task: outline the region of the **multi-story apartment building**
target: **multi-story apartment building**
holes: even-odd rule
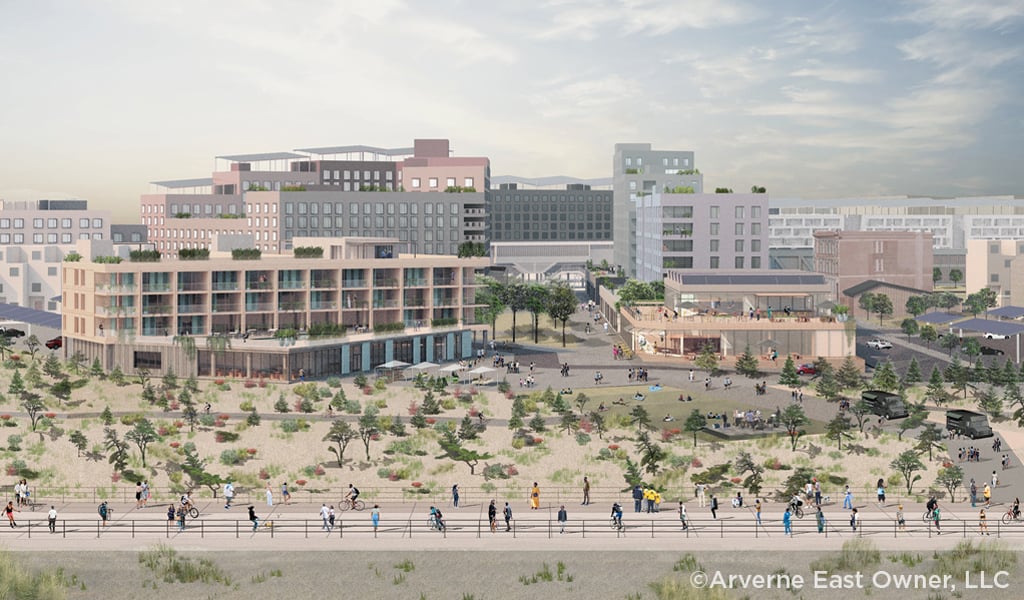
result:
[[[267,377],[292,378],[299,368],[312,377],[366,371],[392,360],[410,362],[451,360],[471,357],[474,331],[484,332],[488,326],[475,321],[475,271],[487,265],[487,259],[398,254],[395,239],[352,239],[296,238],[297,246],[323,248],[323,257],[311,258],[271,255],[254,260],[235,260],[230,253],[215,249],[207,260],[162,259],[157,262],[92,262],[114,250],[110,242],[80,243],[81,261],[63,263],[64,307],[63,331],[68,352],[81,352],[89,361],[98,358],[107,370],[117,366],[129,373],[144,368],[156,373],[172,370],[179,375]],[[237,247],[251,247],[251,236],[225,236]],[[284,338],[276,334],[284,330],[295,332]]]
[[[703,175],[695,168],[693,151],[667,151],[653,150],[651,144],[625,143],[615,145],[613,162],[614,219],[613,238],[615,243],[614,262],[624,270],[627,276],[635,276],[637,263],[636,208],[638,199],[646,195],[669,190],[685,190],[692,193],[703,194]]]
[[[815,271],[824,275],[832,282],[834,297],[842,300],[840,293],[868,281],[875,281],[917,290],[930,291],[933,286],[933,245],[931,232],[853,231],[819,231],[814,233],[815,243]]]
[[[0,201],[0,303],[7,303],[42,310],[59,311],[60,281],[59,269],[62,259],[80,239],[110,240],[111,227],[111,211],[89,209],[86,200],[39,200],[28,202]]]
[[[416,140],[413,148],[388,149],[358,146],[301,149],[306,154],[284,153],[220,156],[231,169],[215,173],[212,179],[157,182],[161,192],[142,196],[141,218],[149,230],[149,238],[163,254],[173,255],[181,248],[208,248],[214,235],[254,234],[256,246],[269,254],[289,251],[294,237],[315,236],[355,236],[398,237],[412,252],[432,254],[454,254],[462,241],[487,242],[488,230],[486,192],[490,177],[489,159],[472,157],[450,157],[448,140]]]
[[[491,239],[496,242],[545,241],[591,241],[612,240],[613,208],[613,194],[611,190],[595,190],[585,184],[568,184],[562,189],[521,189],[513,182],[491,191],[490,199]]]
[[[1024,300],[1024,240],[995,240],[976,239],[967,241],[965,292],[970,294],[987,287],[996,292],[1001,306],[1017,305]]]
[[[636,208],[636,278],[645,281],[661,281],[669,269],[755,269],[768,269],[768,194],[704,194],[655,192],[638,197]]]

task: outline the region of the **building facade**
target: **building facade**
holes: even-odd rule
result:
[[[636,223],[636,208],[638,199],[647,195],[668,190],[686,190],[692,193],[703,193],[703,176],[696,167],[693,151],[667,151],[653,150],[650,143],[624,143],[615,145],[613,160],[614,225],[613,230],[613,239],[615,243],[615,264],[623,269],[626,275],[631,277],[636,274],[637,256]]]
[[[81,245],[82,261],[63,263],[64,309],[63,331],[67,352],[81,352],[90,361],[97,357],[107,370],[117,366],[129,374],[143,367],[157,373],[172,369],[178,374],[214,375],[228,370],[248,377],[275,374],[285,379],[301,368],[313,377],[368,370],[392,359],[447,360],[471,356],[473,332],[487,327],[475,322],[475,271],[486,266],[487,259],[404,255],[394,252],[398,240],[297,238],[298,246],[323,248],[323,258],[265,256],[256,260],[233,260],[230,254],[214,250],[208,260],[161,259],[157,262],[93,262],[94,257],[110,255],[112,245],[97,243]],[[210,345],[210,338],[233,340],[230,353]],[[286,330],[295,332],[288,344],[274,334]]]
[[[715,194],[655,192],[638,198],[636,205],[636,278],[643,281],[660,281],[670,269],[712,270],[717,269],[768,269],[768,196],[764,194]]]
[[[834,298],[841,299],[841,292],[869,280],[888,283],[918,290],[933,290],[933,240],[930,232],[856,231],[819,231],[814,234],[815,240],[815,271],[824,275],[833,283]]]

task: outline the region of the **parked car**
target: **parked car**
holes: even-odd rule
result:
[[[984,355],[1000,356],[1004,355],[1004,351],[999,349],[985,346],[981,346],[980,349],[981,354]]]
[[[988,339],[999,340],[1003,340],[1008,338],[1008,336],[999,334],[991,333],[985,333],[984,338]]]
[[[812,364],[802,364],[797,367],[797,373],[801,375],[816,375],[817,373],[815,366]]]
[[[13,328],[0,327],[0,335],[7,337],[23,337],[25,334],[25,332],[21,330]]]
[[[47,341],[44,345],[49,349],[54,350],[62,348],[62,337],[58,336]]]
[[[881,350],[886,349],[892,349],[893,345],[888,341],[881,339],[872,339],[867,342],[868,347],[877,349]]]

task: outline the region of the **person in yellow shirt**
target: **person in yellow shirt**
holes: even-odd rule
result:
[[[662,500],[661,494],[655,490],[652,490],[653,494],[654,512],[660,512],[660,504]]]
[[[532,510],[539,510],[539,490],[538,483],[534,481],[533,487],[531,491],[530,498],[530,506]]]

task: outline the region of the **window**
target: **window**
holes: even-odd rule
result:
[[[14,277],[18,277],[19,275],[19,268],[17,267],[11,267],[9,270],[9,276]]]
[[[61,243],[66,244],[68,244],[72,242],[72,234],[70,233],[62,233],[61,236]]]
[[[72,219],[68,218],[65,218],[61,219],[61,227],[65,229],[70,229],[72,226]]]
[[[718,269],[719,267],[719,257],[715,256],[711,256],[709,260],[709,268],[714,269]]]
[[[36,293],[42,292],[41,287],[41,283],[32,283],[31,286],[31,292]]]
[[[990,282],[994,283],[998,283],[999,281],[999,276],[997,273],[994,273],[990,274]]]
[[[8,218],[4,218],[0,219],[0,228],[7,229],[9,229],[11,225],[11,220]]]
[[[44,224],[44,219],[42,218],[37,218],[33,219],[33,227],[38,229],[43,228]]]
[[[743,219],[744,217],[745,211],[743,206],[736,206],[735,209],[735,218],[738,219]]]
[[[990,244],[990,253],[995,254],[999,253],[999,245],[997,244]]]
[[[23,229],[24,227],[24,219],[22,218],[15,218],[13,221],[13,227],[16,229]]]
[[[754,269],[760,269],[761,267],[761,257],[753,256],[755,257],[751,257],[751,268]]]
[[[720,251],[719,250],[719,240],[717,239],[711,239],[709,245],[709,251],[714,252]]]
[[[466,177],[465,179],[464,177],[464,187],[469,188],[473,188],[474,186],[474,178],[470,177]]]
[[[739,253],[744,251],[744,240],[742,239],[738,239],[736,240],[735,241],[735,251]]]
[[[414,188],[419,188],[420,186],[420,182],[421,182],[420,178],[412,178],[411,181],[411,187]]]
[[[6,233],[2,234],[0,234],[0,244],[9,244],[11,239],[11,235]]]
[[[626,167],[631,167],[632,165],[632,158],[630,157],[626,157]]]
[[[446,177],[446,186],[449,187],[456,187],[456,178],[452,177],[448,177],[447,179]]]
[[[709,226],[709,234],[712,235],[719,235],[719,223],[710,223]]]
[[[761,206],[750,206],[750,217],[753,219],[757,219],[761,218]]]
[[[31,252],[32,260],[36,261],[41,260],[41,255],[42,255],[41,251],[35,250]]]
[[[87,218],[80,218],[79,223],[79,227],[82,228],[88,228],[90,223],[89,219]]]
[[[48,276],[56,276],[57,274],[57,267],[48,267],[47,272]]]
[[[761,223],[757,222],[753,223],[751,223],[751,235],[761,235],[762,227],[761,228]]]
[[[761,250],[761,240],[755,239],[751,241],[751,251],[754,252],[760,252]]]
[[[33,243],[38,244],[44,243],[43,242],[43,234],[41,233],[34,233],[32,239]]]
[[[745,228],[744,223],[736,223],[734,224],[735,228],[735,235],[744,235]]]
[[[162,368],[161,352],[151,352],[135,351],[134,356],[133,367],[136,369],[154,369],[158,370]]]
[[[710,206],[709,209],[709,217],[713,219],[715,219],[719,218],[719,206]]]
[[[740,256],[736,256],[734,260],[735,263],[734,266],[737,269],[743,269],[744,267],[744,257]]]
[[[438,185],[438,179],[434,177],[430,177],[428,182],[430,188],[436,188]]]

